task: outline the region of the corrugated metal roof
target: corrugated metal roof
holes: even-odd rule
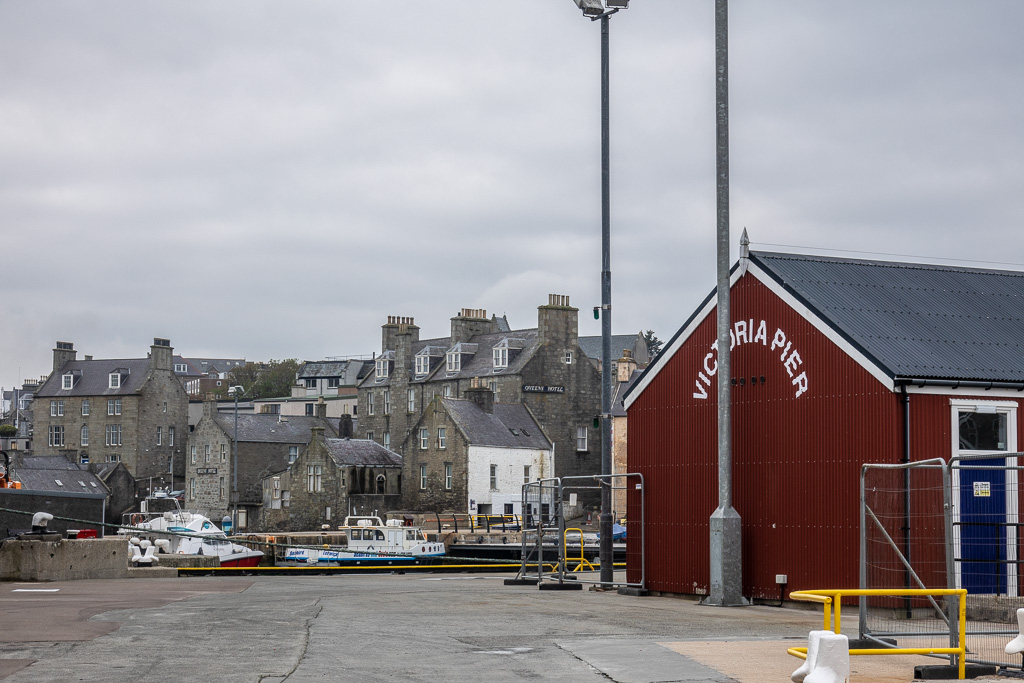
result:
[[[949,380],[1024,381],[1024,272],[777,253],[751,252],[750,260],[814,311],[821,319],[877,363],[889,376]]]

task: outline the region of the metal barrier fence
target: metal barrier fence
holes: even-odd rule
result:
[[[1017,634],[1016,610],[1024,606],[1020,588],[1019,516],[1018,453],[988,453],[894,465],[864,465],[861,477],[860,589],[922,589],[939,586],[966,590],[966,661],[1009,668],[1022,667],[1021,659],[1004,653],[1005,643]],[[881,646],[936,648],[943,641],[955,646],[955,615],[950,604],[942,605],[930,596],[864,596],[860,598],[860,637]]]
[[[568,579],[586,583],[609,586],[644,587],[646,578],[643,528],[644,492],[643,476],[638,473],[578,476],[542,479],[522,485],[523,526],[520,577],[525,578],[532,573],[540,582],[545,580],[563,582]],[[575,528],[567,529],[564,511],[568,494],[599,490],[604,486],[610,486],[613,491],[624,491],[630,485],[640,492],[641,520],[632,527],[639,531],[639,539],[630,539],[630,543],[639,543],[641,563],[639,582],[606,582],[567,576],[568,571],[579,572],[585,563],[593,569],[594,565],[582,559],[584,542],[582,530]],[[580,557],[569,556],[570,547],[566,540],[567,531],[580,532]],[[555,571],[544,571],[544,565],[555,563]],[[569,563],[573,563],[573,569],[569,570]]]

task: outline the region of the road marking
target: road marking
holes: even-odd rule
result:
[[[13,589],[12,592],[51,592],[56,593],[54,592],[59,592],[60,589]]]

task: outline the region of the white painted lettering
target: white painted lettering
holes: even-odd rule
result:
[[[797,366],[802,364],[802,360],[797,350],[794,350],[784,362],[784,365],[790,377],[794,377],[794,372],[797,368]]]
[[[763,345],[767,345],[766,328],[766,324],[764,320],[760,321],[760,322],[753,340],[754,343],[756,343],[760,340]]]
[[[781,355],[780,360],[785,361],[785,360],[792,345],[791,342],[787,342],[786,346]]]
[[[730,350],[734,349],[736,345],[737,341],[734,331],[731,329],[729,330],[730,338]]]
[[[748,328],[747,321],[737,321],[734,325],[735,329],[735,333],[736,343],[741,345],[748,342]]]
[[[699,378],[708,386],[710,386],[711,382],[709,378],[702,373],[698,373]]]
[[[783,346],[786,342],[786,336],[781,329],[777,329],[774,335],[770,350],[774,350],[778,347]]]
[[[709,366],[709,360],[713,358],[714,354],[710,352],[706,356],[704,360],[704,368],[707,373],[709,377],[713,377],[716,373],[718,368],[717,360],[715,360],[713,367]]]
[[[699,381],[695,381],[695,386],[697,390],[693,394],[693,398],[698,399],[707,399],[708,395],[706,390]]]
[[[798,398],[808,390],[808,382],[806,372],[801,372],[797,377],[793,379],[792,384],[798,387],[795,397]]]

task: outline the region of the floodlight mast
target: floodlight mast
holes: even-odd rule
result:
[[[602,302],[600,307],[602,327],[601,393],[601,475],[600,479],[601,507],[599,522],[600,534],[600,586],[614,586],[612,499],[612,443],[611,414],[612,410],[611,319],[610,224],[610,176],[609,69],[609,16],[628,6],[628,0],[573,0],[587,18],[601,21],[601,147],[602,169],[602,263],[601,280]]]

